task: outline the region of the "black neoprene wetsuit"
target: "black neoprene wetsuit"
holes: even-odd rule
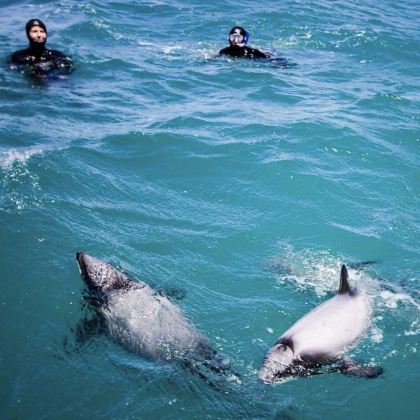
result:
[[[271,56],[256,49],[248,47],[247,46],[241,47],[233,45],[231,45],[221,50],[220,49],[219,55],[228,55],[234,57],[241,57],[254,59],[255,58],[268,58]]]
[[[44,76],[53,71],[59,72],[62,74],[66,74],[70,73],[73,65],[72,59],[59,51],[45,48],[45,44],[37,45],[35,43],[31,43],[30,47],[26,49],[17,51],[13,53],[10,59],[11,64],[18,67],[27,65],[30,66],[32,76]]]

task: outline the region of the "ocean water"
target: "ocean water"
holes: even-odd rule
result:
[[[420,410],[419,309],[420,242],[419,237],[420,138],[419,123],[420,10],[418,1],[304,1],[262,2],[219,0],[206,4],[199,1],[61,1],[2,0],[0,10],[0,249],[0,415],[2,419],[147,419],[155,418],[418,419]],[[176,304],[241,375],[241,382],[221,393],[175,364],[147,360],[103,336],[95,337],[77,351],[69,351],[65,343],[72,341],[74,327],[84,315],[81,278],[74,257],[79,249],[112,263],[159,289],[180,289],[186,296]],[[340,264],[377,260],[363,270],[350,269],[350,283],[368,295],[373,307],[371,325],[348,355],[384,367],[383,376],[369,380],[334,374],[292,380],[270,387],[259,382],[257,375],[267,349],[296,320],[337,291]],[[34,80],[7,67],[8,54],[27,45],[23,25],[33,16],[44,20],[49,31],[48,46],[72,55],[76,70],[65,80]],[[243,25],[251,34],[249,44],[289,60],[290,66],[216,57],[234,24]]]

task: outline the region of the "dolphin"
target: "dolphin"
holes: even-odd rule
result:
[[[93,308],[96,318],[85,323],[84,327],[79,329],[79,334],[85,327],[88,336],[94,330],[99,330],[98,326],[114,341],[120,344],[129,351],[140,354],[146,358],[161,361],[175,361],[217,388],[217,384],[209,379],[209,372],[226,374],[229,370],[227,362],[212,348],[209,342],[182,313],[181,309],[167,297],[158,293],[144,282],[134,280],[107,263],[82,252],[78,252],[76,258],[81,274],[87,288],[87,294],[86,298]]]
[[[348,281],[348,272],[346,266],[342,265],[341,270],[339,291],[335,296],[316,307],[300,319],[282,334],[274,346],[270,348],[264,359],[263,365],[259,372],[259,379],[266,383],[280,382],[294,376],[305,376],[335,371],[363,377],[376,377],[384,371],[380,367],[361,365],[350,359],[342,356],[346,349],[355,343],[365,330],[370,321],[371,309],[369,302],[363,294],[351,288]],[[330,364],[333,368],[324,372],[320,368],[326,364]]]

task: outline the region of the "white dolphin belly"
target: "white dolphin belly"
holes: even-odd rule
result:
[[[344,294],[335,296],[317,307],[300,319],[279,338],[293,338],[294,351],[295,357],[303,356],[312,354],[324,359],[318,361],[321,362],[342,352],[358,338],[364,331],[369,321],[371,312],[369,303],[365,296],[361,294],[354,295]]]
[[[267,352],[258,376],[262,381],[269,383],[280,381],[288,377],[305,373],[311,374],[310,369],[325,363],[338,361],[344,351],[360,337],[368,325],[371,315],[370,303],[364,294],[351,289],[348,280],[348,272],[346,267],[342,264],[340,276],[340,284],[337,295],[318,306],[300,319],[281,335],[278,341]],[[341,371],[357,376],[375,377],[383,373],[381,368],[363,366],[341,359]]]

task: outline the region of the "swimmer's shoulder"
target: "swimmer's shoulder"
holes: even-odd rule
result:
[[[53,49],[47,49],[48,53],[53,56],[62,58],[67,57],[67,55],[61,51]]]
[[[19,64],[26,64],[31,61],[30,59],[31,55],[29,49],[24,49],[16,51],[10,56],[9,60],[11,64],[21,65]]]
[[[45,50],[43,53],[44,57],[47,57],[53,59],[71,59],[70,57],[61,51],[53,49],[45,49]]]
[[[231,55],[231,51],[230,47],[226,47],[224,48],[219,51],[219,55]]]

